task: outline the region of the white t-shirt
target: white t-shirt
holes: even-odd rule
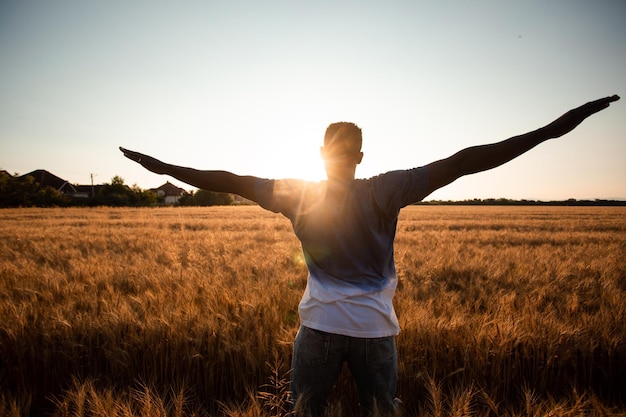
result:
[[[409,170],[392,171],[369,179],[357,179],[344,186],[333,189],[325,182],[318,183],[295,180],[273,180],[259,179],[256,186],[257,202],[265,209],[281,213],[290,219],[296,236],[300,239],[309,274],[306,288],[299,306],[300,324],[314,329],[347,336],[369,338],[384,337],[398,334],[400,329],[392,302],[397,283],[393,245],[399,211],[402,207],[422,200],[427,195],[428,173],[426,168],[416,168]]]

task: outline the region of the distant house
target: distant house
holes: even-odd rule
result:
[[[38,183],[40,187],[50,187],[55,189],[65,195],[73,197],[89,197],[89,194],[85,194],[78,190],[76,186],[61,178],[45,170],[39,169],[23,175],[19,178],[33,177],[36,183]]]
[[[46,170],[39,169],[23,175],[19,176],[19,178],[33,177],[36,183],[38,183],[40,187],[46,187],[48,186],[53,188],[67,196],[77,198],[89,198],[94,196],[103,185],[82,185],[72,184],[65,180],[53,174]]]
[[[176,186],[168,181],[164,184],[157,188],[149,189],[156,193],[160,198],[164,198],[164,204],[176,204],[180,198],[185,192],[185,190],[181,188]]]

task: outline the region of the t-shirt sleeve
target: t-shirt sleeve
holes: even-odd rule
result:
[[[280,203],[279,199],[274,198],[274,186],[275,180],[259,178],[256,182],[255,187],[255,191],[256,201],[261,207],[270,211],[278,213],[281,212]]]
[[[414,169],[391,171],[380,175],[374,178],[374,191],[376,200],[379,206],[389,213],[395,214],[402,208],[408,205],[421,201],[429,194],[428,189],[428,168],[424,167],[412,168]]]
[[[290,218],[302,211],[310,208],[311,206],[320,201],[320,187],[315,184],[300,180],[290,179],[270,180],[272,179],[257,179],[255,186],[255,190],[256,202],[263,208],[277,213],[281,213]]]

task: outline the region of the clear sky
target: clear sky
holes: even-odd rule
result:
[[[172,178],[152,174],[122,156],[119,145],[180,165],[268,177],[320,178],[323,174],[319,151],[326,125],[336,121],[353,121],[363,129],[365,161],[357,168],[357,177],[369,177],[384,171],[419,166],[450,155],[464,147],[501,140],[540,127],[568,110],[591,100],[613,94],[626,95],[626,4],[623,0],[483,1],[297,1],[0,1],[0,168],[19,175],[41,168],[76,184],[105,183],[116,175],[143,188],[157,187]],[[431,195],[428,199],[509,198],[517,199],[626,198],[626,98],[588,120],[564,138],[545,143],[511,163],[492,171],[465,177]]]

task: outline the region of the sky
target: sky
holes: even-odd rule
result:
[[[151,173],[121,155],[118,146],[142,152],[172,164],[271,178],[322,179],[324,174],[319,152],[327,124],[339,121],[352,121],[363,129],[365,156],[356,177],[367,178],[386,171],[421,166],[449,156],[462,148],[502,140],[543,126],[570,109],[600,97],[626,94],[626,3],[622,0],[480,1],[348,1],[342,0],[298,1],[43,1],[0,0],[0,168],[16,175],[42,168],[74,184],[106,183],[118,175],[128,184],[151,189],[169,181],[190,191],[194,188],[171,178]],[[428,200],[460,200],[476,198],[547,199],[626,198],[626,102],[625,98],[587,120],[567,136],[547,142],[502,167],[460,179],[428,196]]]

